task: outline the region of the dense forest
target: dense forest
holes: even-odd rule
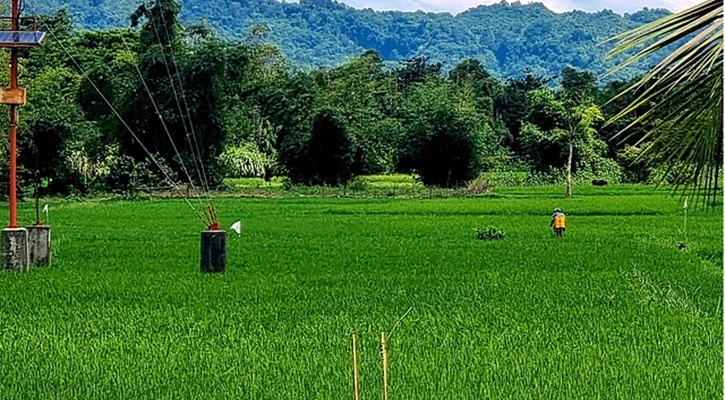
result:
[[[290,185],[346,185],[358,175],[400,172],[417,174],[425,185],[459,187],[485,173],[497,173],[503,184],[535,184],[561,182],[568,168],[577,180],[604,179],[613,182],[646,182],[666,172],[651,168],[651,159],[637,157],[646,144],[638,144],[648,127],[635,128],[627,138],[610,140],[629,120],[606,126],[604,122],[631,101],[634,94],[611,101],[629,82],[612,81],[602,85],[592,72],[565,66],[556,76],[531,73],[500,80],[477,59],[466,59],[445,72],[441,64],[423,57],[413,57],[388,67],[379,52],[365,51],[336,68],[305,71],[292,68],[278,48],[268,42],[265,29],[253,28],[242,42],[222,41],[208,25],[183,25],[178,18],[180,7],[174,0],[158,0],[138,7],[131,16],[132,28],[92,31],[75,29],[69,14],[63,11],[41,19],[40,24],[49,33],[42,47],[23,54],[20,83],[28,88],[29,104],[21,109],[20,144],[21,183],[27,195],[35,185],[46,194],[83,194],[93,191],[128,191],[138,187],[168,184],[161,170],[176,182],[206,182],[217,188],[226,177],[285,177]],[[7,175],[7,164],[0,166]]]
[[[446,13],[402,12],[376,12],[370,9],[358,10],[330,0],[302,0],[296,3],[271,0],[182,0],[181,20],[188,24],[205,23],[215,30],[222,40],[244,41],[252,27],[260,26],[269,31],[269,40],[280,48],[284,56],[294,65],[301,67],[336,67],[367,50],[375,50],[388,65],[415,57],[426,57],[435,62],[441,62],[446,72],[467,58],[477,59],[493,75],[500,78],[521,77],[528,71],[542,75],[556,75],[568,66],[590,71],[600,76],[618,61],[605,59],[604,55],[611,46],[601,43],[615,35],[659,18],[669,13],[665,10],[646,10],[622,16],[611,11],[554,13],[541,4],[503,3],[475,8],[454,16]],[[84,29],[102,29],[128,26],[128,15],[138,6],[139,0],[34,0],[29,3],[33,12],[52,13],[65,6],[73,16],[76,28]],[[628,80],[650,66],[640,64],[619,73],[615,78]]]

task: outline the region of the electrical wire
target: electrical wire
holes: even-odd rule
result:
[[[197,172],[208,197],[210,190],[203,160],[190,113],[190,109],[187,102],[176,59],[171,36],[168,30],[164,14],[165,12],[162,2],[158,0],[156,2],[159,8],[159,14],[161,18],[170,50],[170,55],[174,64],[180,92],[186,109],[187,118],[189,129],[184,122],[184,128],[187,136],[187,140],[190,150],[194,156]],[[159,44],[161,53],[177,106],[182,122],[184,121],[184,116],[175,83],[170,69],[169,64],[159,30],[153,15],[149,15],[148,17],[154,30],[155,35]],[[146,3],[143,2],[144,7],[149,11],[152,7],[146,8]]]
[[[191,209],[204,224],[208,226],[207,220],[188,199],[184,194],[179,186],[170,176],[153,155],[143,143],[135,132],[122,117],[118,111],[93,81],[85,70],[64,44],[57,36],[53,30],[37,12],[36,12],[32,6],[30,8],[32,14],[42,23],[49,34],[59,45],[63,51],[83,76],[88,83],[92,86],[99,96],[110,109],[115,116],[121,123],[147,155],[148,157],[161,172],[165,178],[180,195]]]
[[[188,179],[191,187],[194,191],[199,202],[201,202],[198,191],[190,174],[168,128],[165,122],[160,110],[146,81],[137,63],[133,63],[134,67],[154,108],[156,114],[159,118],[163,128],[170,142],[175,153],[178,158],[182,169]],[[123,45],[127,51],[132,52],[122,33],[121,35],[121,40]]]

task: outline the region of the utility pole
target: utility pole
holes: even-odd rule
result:
[[[10,31],[0,31],[0,48],[9,48],[11,52],[10,75],[10,87],[0,89],[0,104],[9,105],[9,223],[7,228],[2,231],[2,270],[17,270],[23,272],[28,271],[29,267],[28,233],[27,229],[18,227],[17,212],[17,139],[18,107],[26,104],[26,89],[18,87],[18,49],[35,47],[41,44],[45,37],[45,33],[36,31],[37,24],[35,18],[25,19],[32,22],[32,30],[21,31],[21,5],[24,5],[24,0],[12,0],[11,17],[2,17],[0,20],[5,23],[10,20]]]
[[[8,228],[17,228],[17,122],[18,118],[17,111],[18,104],[9,104],[9,124],[10,128],[9,139],[9,145],[10,151],[9,160],[10,166],[9,177],[9,224]],[[11,50],[10,77],[10,92],[16,92],[19,90],[18,85],[18,48],[14,47]],[[12,0],[11,31],[18,32],[19,28],[19,0]]]

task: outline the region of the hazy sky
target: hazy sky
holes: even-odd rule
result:
[[[666,8],[672,11],[680,11],[694,5],[704,0],[538,0],[555,12],[569,11],[575,9],[589,11],[598,11],[604,9],[610,9],[619,13],[636,12],[644,7],[655,8]],[[340,1],[357,8],[371,8],[381,10],[402,10],[407,11],[420,10],[440,12],[445,11],[457,13],[478,5],[485,4],[499,3],[501,0],[342,0]],[[524,4],[530,0],[522,0]]]

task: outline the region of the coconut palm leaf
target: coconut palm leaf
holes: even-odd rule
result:
[[[615,99],[630,93],[636,93],[636,99],[610,120],[608,125],[636,113],[642,114],[620,132],[618,136],[625,136],[636,125],[648,123],[655,127],[639,141],[651,143],[641,155],[656,153],[663,162],[663,167],[678,168],[678,182],[684,183],[676,188],[689,191],[699,200],[709,200],[707,204],[713,204],[718,192],[718,179],[722,171],[723,148],[723,0],[707,0],[702,3],[676,14],[671,15],[610,39],[617,43],[607,56],[612,57],[635,51],[634,55],[610,71],[608,76],[664,48],[676,43],[681,45]]]

